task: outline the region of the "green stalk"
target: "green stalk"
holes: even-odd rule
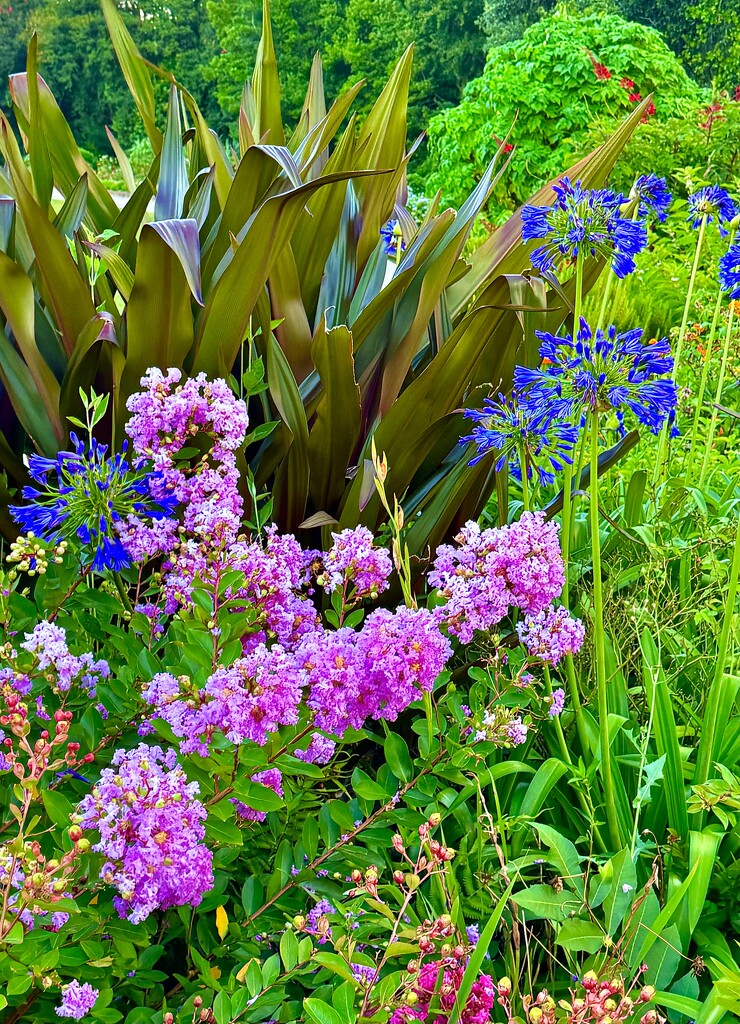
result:
[[[528,467],[524,445],[519,445],[519,457],[522,480],[522,493],[523,511],[530,511],[530,500],[528,478]]]
[[[735,606],[740,575],[740,514],[737,523],[732,563],[725,602],[722,626],[718,647],[713,679],[709,691],[702,723],[702,730],[697,759],[697,764],[693,781],[695,785],[704,783],[708,780],[714,756],[718,731],[727,724],[718,722],[723,678],[727,662],[727,654],[735,616]],[[703,827],[704,814],[699,827]]]
[[[725,377],[734,322],[735,302],[730,302],[728,319],[717,385],[709,428],[706,438],[699,483],[699,487],[703,486],[708,466],[708,461],[714,438],[719,412],[717,407],[721,400]]]
[[[113,575],[114,581],[120,597],[127,612],[132,613],[133,610],[132,605],[125,587],[123,580],[118,572],[114,572]]]
[[[613,288],[614,280],[616,276],[609,266],[607,269],[607,278],[597,324],[597,329],[604,329],[607,306],[609,302]]]
[[[693,294],[707,223],[707,214],[703,214],[698,234],[696,247],[683,314],[676,346],[672,379],[675,383],[677,378],[682,350],[692,303]],[[667,422],[661,430],[659,439],[658,452],[653,475],[653,485],[656,486],[662,471],[669,428]]]
[[[604,634],[603,596],[602,588],[598,498],[599,492],[598,467],[599,441],[598,412],[594,410],[591,415],[590,508],[593,579],[594,641],[596,657],[596,667],[601,763],[606,818],[611,843],[615,849],[621,849],[621,839],[617,820],[609,738],[606,664]]]
[[[566,742],[559,715],[551,717],[552,724],[554,725],[562,758],[567,764],[572,765],[572,760]],[[543,672],[546,694],[551,698],[553,691],[549,666],[546,662],[543,666]]]
[[[709,367],[720,314],[723,302],[723,295],[721,289],[717,298],[706,347],[699,390],[697,396],[695,413],[692,428],[691,440],[687,458],[688,466],[691,467],[693,454],[696,443],[698,426],[704,401],[708,376]]]
[[[676,382],[682,350],[688,323],[695,284],[707,223],[707,214],[704,214],[700,224],[696,248],[682,320],[677,341],[672,379]]]
[[[568,572],[570,548],[570,533],[572,498],[572,487],[574,468],[572,464],[566,464],[564,474],[564,488],[561,539],[563,559],[565,571],[565,583],[563,591],[563,599],[565,606],[569,607],[569,585]],[[584,261],[583,254],[579,251],[576,264],[573,337],[575,340],[579,327],[583,297],[583,281]]]
[[[561,546],[564,569],[564,585],[562,593],[562,601],[566,608],[570,608],[569,568],[573,513],[572,495],[574,472],[574,465],[566,464],[564,472],[563,495],[563,509],[561,521]],[[573,658],[569,653],[566,658],[566,674],[569,696],[574,712],[580,745],[585,759],[589,751],[588,735],[584,718]],[[573,338],[575,338],[579,328],[583,299],[583,283],[584,261],[583,253],[579,251],[576,262]]]

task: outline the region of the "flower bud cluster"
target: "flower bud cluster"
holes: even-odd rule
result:
[[[57,544],[36,537],[31,530],[24,535],[20,535],[10,546],[10,553],[7,557],[7,561],[17,564],[17,569],[31,576],[37,575],[44,575],[47,571],[50,562],[54,564],[61,564],[68,545],[64,539]]]

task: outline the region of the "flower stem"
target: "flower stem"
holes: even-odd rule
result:
[[[123,581],[118,572],[114,572],[113,576],[115,584],[124,606],[127,612],[131,613],[133,609]]]
[[[700,224],[695,253],[682,320],[677,341],[672,378],[676,382],[688,322],[696,279],[707,223],[707,214],[704,214]]]
[[[687,463],[690,468],[692,462],[692,458],[697,439],[697,432],[707,384],[709,368],[720,315],[723,303],[723,295],[720,289],[717,299],[707,340],[699,389],[696,401],[696,406],[692,429],[690,445],[688,452]]]
[[[607,266],[607,278],[599,314],[597,325],[598,329],[605,329],[607,307],[612,294],[615,275],[611,269]]]
[[[566,608],[570,608],[570,593],[569,570],[573,515],[572,494],[575,468],[572,463],[566,463],[564,472],[563,495],[563,508],[561,522],[561,546],[564,571],[564,584],[562,594],[562,601]],[[566,674],[569,696],[574,712],[579,740],[584,759],[587,757],[589,748],[587,731],[580,696],[573,657],[570,653],[566,658]],[[583,298],[583,280],[584,256],[579,250],[576,263],[573,336],[574,340],[579,329]]]
[[[705,442],[705,447],[699,481],[699,487],[703,486],[708,466],[709,455],[713,444],[717,423],[719,411],[717,407],[721,400],[726,372],[728,358],[734,323],[735,302],[730,301],[729,312],[719,373],[710,423]]]
[[[593,631],[596,660],[596,675],[600,740],[601,772],[603,783],[606,818],[610,839],[615,849],[621,849],[621,839],[616,814],[616,808],[610,751],[604,625],[598,498],[599,491],[598,470],[599,436],[598,413],[594,410],[591,415],[590,506],[593,582]]]
[[[704,239],[707,223],[707,214],[704,214],[701,220],[689,284],[676,346],[672,379],[676,383],[679,368],[681,355],[691,309],[694,289]],[[654,468],[653,485],[656,486],[662,472],[667,440],[670,427],[667,421],[660,431],[657,457]]]
[[[523,510],[526,512],[530,510],[530,500],[528,478],[528,467],[526,455],[523,445],[519,445],[519,456],[522,480],[522,494]]]

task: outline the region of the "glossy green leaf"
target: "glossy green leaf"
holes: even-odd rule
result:
[[[278,77],[276,56],[274,47],[269,0],[262,0],[262,32],[257,51],[251,85],[254,98],[255,110],[254,133],[257,140],[267,139],[272,145],[283,145],[284,139],[280,102],[280,85]]]
[[[182,139],[182,125],[179,94],[177,89],[173,84],[170,89],[167,120],[163,141],[160,161],[159,178],[154,209],[154,221],[174,220],[182,216],[184,199],[188,186],[188,178]]]
[[[39,207],[15,170],[11,166],[10,170],[19,211],[36,257],[36,267],[43,281],[43,289],[53,310],[65,350],[70,355],[80,331],[95,312],[88,290],[70,254],[64,239],[48,219],[46,213]]]
[[[191,305],[191,285],[180,255],[169,242],[182,236],[171,233],[165,238],[167,221],[144,226],[139,243],[134,284],[127,307],[126,321],[127,335],[126,360],[120,383],[119,421],[121,428],[125,412],[125,399],[138,389],[140,379],[150,366],[168,367],[181,365],[193,345],[194,329]],[[179,229],[185,222],[175,222]]]
[[[139,51],[125,26],[114,0],[100,0],[111,41],[125,79],[141,118],[154,152],[158,153],[162,144],[162,135],[156,124],[154,91],[149,71]]]
[[[334,508],[339,502],[346,486],[346,477],[352,453],[359,437],[361,413],[359,389],[355,380],[351,332],[345,327],[338,327],[326,332],[323,320],[314,338],[311,352],[323,389],[317,404],[314,419],[308,441],[308,457],[311,468],[310,491],[313,504],[317,509]]]
[[[56,440],[61,443],[66,435],[59,413],[60,388],[56,378],[39,351],[35,335],[35,313],[34,291],[32,283],[21,267],[0,251],[0,307],[22,356],[36,392],[37,398],[31,405],[37,405],[39,400],[45,413],[45,419],[40,418],[34,425],[34,430],[39,441],[43,441],[44,450],[50,451],[48,432],[49,426]],[[20,410],[15,403],[27,400],[29,383],[20,383],[25,376],[17,365],[16,360],[11,358],[5,371],[8,375],[7,386],[11,377],[16,381],[9,386],[11,401],[15,394],[14,407],[20,415]],[[23,416],[33,422],[34,416],[33,407],[23,411]],[[6,337],[3,346],[9,348]],[[11,364],[15,364],[15,370],[11,369]]]

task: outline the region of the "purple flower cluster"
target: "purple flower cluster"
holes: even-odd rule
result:
[[[305,683],[305,676],[295,658],[278,645],[270,648],[261,643],[228,667],[219,667],[208,679],[203,690],[193,690],[187,679],[178,679],[167,673],[157,674],[143,691],[144,700],[152,707],[151,718],[160,718],[168,723],[176,737],[181,740],[181,752],[207,755],[213,732],[220,732],[237,745],[247,741],[263,746],[270,735],[283,725],[294,725],[298,720],[298,709]],[[151,731],[151,724],[140,729],[141,735]]]
[[[119,915],[137,923],[146,919],[154,910],[189,904],[195,907],[213,884],[212,853],[201,841],[204,837],[205,808],[196,798],[199,788],[197,782],[189,783],[177,762],[175,750],[165,751],[142,743],[132,750],[117,750],[92,792],[82,800],[77,810],[76,819],[83,829],[98,830],[101,840],[92,848],[108,857],[99,876],[119,891],[114,903]]]
[[[93,698],[96,694],[96,686],[100,680],[110,678],[110,669],[108,663],[103,659],[96,660],[90,652],[78,656],[71,654],[68,648],[65,629],[46,621],[36,625],[32,632],[25,634],[26,640],[19,645],[25,650],[34,655],[37,669],[48,676],[52,675],[51,684],[57,691],[67,692],[74,683],[80,686]]]
[[[635,270],[635,257],[647,245],[647,234],[644,222],[627,219],[621,215],[621,207],[625,201],[624,196],[607,189],[588,190],[582,187],[580,181],[573,183],[565,177],[553,186],[555,197],[552,206],[543,207],[528,205],[522,209],[522,238],[524,242],[541,238],[549,240],[531,253],[531,263],[542,272],[551,271],[561,264],[567,264],[579,256],[597,256],[611,261],[612,268],[619,278],[623,278]]]
[[[245,440],[248,418],[245,403],[236,398],[223,378],[209,381],[203,373],[183,382],[180,369],[169,369],[166,373],[152,367],[141,380],[143,391],[130,397],[126,406],[132,414],[125,428],[138,455],[151,460],[157,473],[157,484],[153,496],[173,500],[183,507],[183,527],[194,537],[228,545],[236,538],[240,527],[243,504],[238,488],[239,475],[236,465],[236,451]],[[172,526],[155,525],[149,529],[133,514],[122,528],[123,539],[140,558],[171,552],[177,534]],[[211,445],[193,470],[180,464],[182,449],[196,445],[200,437],[210,439]],[[198,541],[190,541],[196,550]]]
[[[450,643],[439,630],[434,614],[427,610],[402,607],[392,612],[380,608],[369,616],[359,631],[348,628],[329,630],[318,627],[306,633],[292,650],[260,643],[228,667],[219,667],[208,679],[202,690],[193,689],[188,679],[178,679],[169,674],[157,674],[144,690],[143,697],[152,708],[150,718],[163,718],[180,740],[182,752],[206,755],[214,733],[220,733],[237,745],[247,741],[262,745],[280,726],[297,724],[301,699],[306,691],[306,703],[317,729],[339,738],[350,728],[360,729],[368,718],[392,720],[423,692],[430,690],[451,655]],[[295,754],[305,760],[323,762],[333,754],[333,741],[315,733],[307,749]],[[151,724],[143,725],[142,734],[152,730]]]
[[[729,194],[718,185],[710,185],[702,188],[688,197],[689,212],[687,219],[695,230],[699,226],[705,216],[708,224],[716,221],[721,236],[725,236],[729,233],[725,225],[734,219],[738,214],[738,209]]]
[[[512,606],[532,615],[542,611],[560,594],[564,581],[564,573],[558,538],[558,526],[552,522],[546,522],[542,513],[525,512],[518,521],[508,526],[483,530],[474,522],[468,522],[456,539],[458,546],[446,545],[440,547],[428,580],[447,602],[435,611],[447,629],[464,643],[470,643],[476,630],[486,631],[499,623]]]
[[[320,945],[331,939],[332,935],[332,931],[327,920],[327,915],[336,913],[336,909],[327,899],[322,899],[313,906],[306,916],[306,922],[304,929],[306,933],[318,937]]]
[[[345,589],[349,593],[351,587],[355,598],[375,597],[388,588],[388,580],[393,569],[393,564],[387,549],[375,547],[373,534],[365,527],[361,526],[332,534],[333,544],[323,559],[323,569],[317,580],[327,593]]]
[[[55,1012],[58,1016],[80,1020],[90,1012],[94,1007],[99,995],[99,990],[95,989],[88,983],[80,984],[77,978],[63,988],[61,1005],[55,1008]]]
[[[673,360],[667,339],[644,345],[642,328],[617,334],[615,327],[593,331],[582,317],[575,341],[571,335],[561,336],[545,332],[535,332],[541,343],[542,368],[515,367],[514,385],[522,401],[543,419],[560,418],[578,424],[585,414],[615,410],[621,424],[626,409],[657,434],[665,422],[672,420],[677,402],[677,388],[671,377]]]
[[[525,617],[524,621],[517,624],[517,634],[530,655],[552,665],[557,665],[564,656],[577,653],[583,644],[585,633],[584,625],[580,620],[571,616],[566,608],[551,606],[543,610]]]

